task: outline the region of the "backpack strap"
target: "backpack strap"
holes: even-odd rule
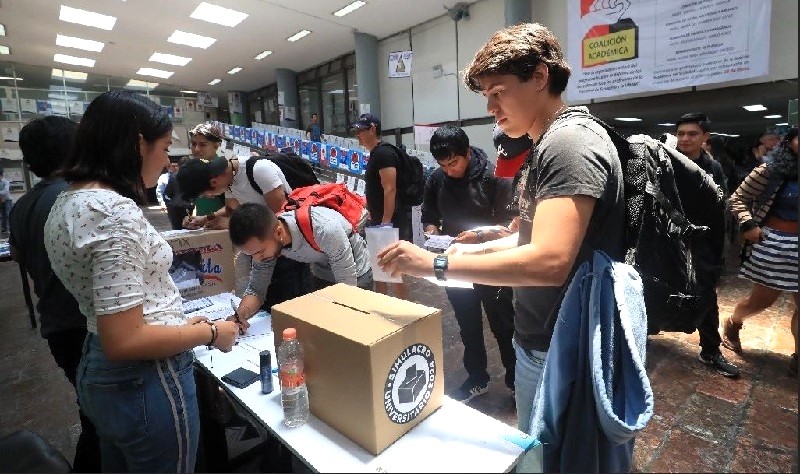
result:
[[[251,186],[260,195],[264,195],[262,188],[259,186],[254,177],[254,167],[257,161],[266,157],[249,157],[245,163],[245,167],[246,175]]]

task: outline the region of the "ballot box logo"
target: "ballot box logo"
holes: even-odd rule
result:
[[[415,419],[424,409],[432,395],[436,380],[437,370],[433,352],[427,345],[419,343],[410,346],[403,350],[391,365],[384,387],[384,407],[389,419],[396,424],[403,424],[408,423]]]
[[[582,56],[582,68],[589,68],[610,63],[631,60],[639,57],[639,28],[631,18],[621,18],[631,5],[631,0],[581,0],[581,19],[583,23],[590,25],[582,40],[581,48]]]

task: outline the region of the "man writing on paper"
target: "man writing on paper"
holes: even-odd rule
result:
[[[446,125],[435,130],[430,142],[430,150],[439,165],[426,181],[422,211],[422,220],[426,234],[456,235],[454,242],[479,243],[496,238],[493,234],[503,228],[498,226],[485,231],[486,227],[508,222],[514,216],[511,209],[512,179],[494,177],[494,167],[483,150],[470,146],[466,133],[459,127]],[[445,287],[446,293],[455,313],[464,347],[463,362],[469,377],[457,390],[450,394],[451,398],[465,402],[488,391],[487,353],[484,343],[481,304],[486,313],[490,328],[498,342],[501,360],[505,368],[505,384],[514,394],[515,353],[512,345],[514,313],[511,288],[476,284],[473,288]]]

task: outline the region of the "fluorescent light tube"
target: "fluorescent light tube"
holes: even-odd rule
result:
[[[216,42],[216,38],[207,37],[185,32],[176,29],[167,40],[170,42],[203,49],[207,48]]]
[[[357,0],[340,9],[332,14],[337,17],[342,17],[366,5],[366,2],[359,0]]]
[[[60,9],[59,19],[66,22],[88,26],[111,31],[116,23],[116,17],[101,14],[89,11],[65,6],[61,4]]]

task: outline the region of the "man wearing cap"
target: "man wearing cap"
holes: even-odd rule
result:
[[[368,211],[370,215],[370,226],[386,225],[398,228],[401,240],[412,241],[411,208],[402,205],[397,198],[398,164],[402,158],[395,147],[381,140],[381,124],[379,119],[371,114],[362,114],[356,122],[352,124],[351,130],[358,139],[360,145],[364,146],[371,154],[365,170],[365,191]],[[408,299],[408,287],[403,283],[391,283],[395,296],[404,299]],[[388,287],[386,282],[376,282],[376,291],[387,294]]]
[[[173,230],[178,230],[183,228],[183,223],[186,218],[191,215],[194,206],[184,201],[180,193],[177,188],[176,175],[182,163],[188,162],[189,157],[170,157],[170,162],[167,167],[167,171],[159,177],[156,192],[157,198],[161,206],[166,212]]]
[[[533,144],[531,139],[526,135],[516,138],[509,137],[499,126],[495,126],[493,133],[493,140],[497,153],[497,161],[495,171],[495,175],[498,177],[514,178],[526,160]]]
[[[242,204],[249,203],[264,204],[275,213],[282,212],[288,194],[292,191],[281,169],[269,159],[260,159],[253,166],[253,178],[264,193],[259,193],[250,182],[245,171],[245,158],[234,158],[216,157],[209,161],[195,159],[185,164],[176,175],[178,186],[185,200],[192,200],[199,196],[212,196],[225,193],[225,207],[205,216],[196,216],[187,218],[183,226],[192,229],[204,227],[219,229],[228,228],[227,218]],[[259,301],[261,307],[269,309],[272,305],[304,294],[310,291],[310,271],[308,265],[281,257],[276,265],[272,281],[267,291],[265,301]],[[250,256],[240,252],[236,259],[236,294],[245,294],[253,262]]]

